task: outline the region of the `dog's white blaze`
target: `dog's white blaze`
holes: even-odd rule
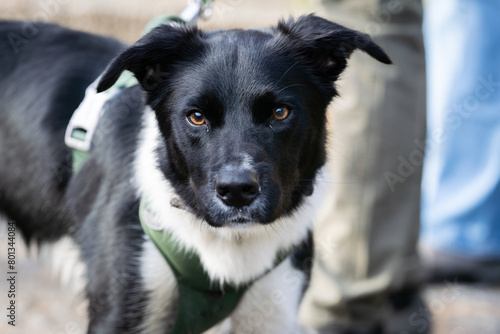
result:
[[[242,157],[242,162],[241,167],[242,169],[251,170],[254,168],[252,161],[252,159],[249,155],[245,154]]]

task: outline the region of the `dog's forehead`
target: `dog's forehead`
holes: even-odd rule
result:
[[[191,73],[196,75],[189,75],[193,80],[190,84],[204,88],[208,87],[228,92],[240,92],[238,93],[274,90],[278,90],[299,80],[305,79],[301,72],[304,68],[297,57],[276,48],[276,36],[272,31],[262,30],[225,30],[210,32],[204,36],[204,52],[199,62],[190,69]]]
[[[259,82],[273,74],[280,75],[289,68],[288,64],[293,61],[292,57],[281,52],[275,48],[275,41],[277,37],[269,30],[250,30],[233,30],[217,31],[210,34],[206,40],[206,52],[205,56],[206,66],[213,66],[217,70],[229,72],[253,80],[252,75],[259,75]]]
[[[264,44],[273,38],[272,32],[268,30],[248,29],[247,30],[241,29],[233,29],[229,30],[225,30],[211,31],[204,33],[204,40],[212,51],[221,52],[228,51],[232,51],[236,49],[243,50],[250,50],[261,47]]]

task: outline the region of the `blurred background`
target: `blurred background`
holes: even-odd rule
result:
[[[146,24],[152,17],[169,14],[178,14],[187,6],[187,0],[171,0],[167,1],[149,0],[111,0],[107,1],[93,0],[82,1],[70,0],[0,0],[0,18],[7,19],[39,20],[59,23],[66,26],[94,33],[110,35],[130,43],[137,40]],[[208,29],[238,27],[259,27],[272,25],[280,18],[289,16],[293,12],[300,12],[300,0],[296,4],[286,0],[265,1],[261,0],[252,1],[244,0],[222,0],[214,3],[212,19],[200,22],[200,27]]]
[[[187,1],[183,0],[160,1],[156,0],[87,0],[83,1],[69,0],[0,0],[0,20],[29,20],[54,22],[73,28],[99,34],[109,35],[130,43],[138,39],[145,25],[152,17],[167,14],[178,14],[186,7]],[[58,274],[53,272],[54,261],[50,261],[35,247],[28,252],[19,242],[17,249],[18,265],[18,301],[17,324],[15,328],[8,326],[2,311],[0,315],[0,333],[59,334],[65,333],[72,334],[85,333],[85,302],[70,286],[72,282],[62,283]],[[431,313],[421,310],[419,317],[430,321],[436,334],[500,334],[500,288],[493,286],[469,285],[446,281],[426,287],[424,296],[430,309]],[[207,20],[200,20],[199,25],[204,29],[262,27],[274,24],[281,18],[313,11],[313,7],[308,1],[266,0],[217,0],[214,5],[212,16]],[[4,310],[7,282],[3,278],[0,282],[0,307]],[[0,250],[7,249],[6,232],[1,223],[0,240]],[[6,258],[3,254],[0,258],[0,266],[2,273],[7,266]]]

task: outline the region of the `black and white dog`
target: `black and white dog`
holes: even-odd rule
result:
[[[334,83],[346,66],[347,59],[355,49],[360,49],[383,63],[390,63],[390,59],[368,36],[312,15],[278,23],[276,27],[259,30],[200,31],[196,28],[164,25],[155,29],[129,48],[114,40],[40,23],[0,22],[0,211],[16,224],[28,241],[51,242],[68,235],[75,242],[85,266],[86,296],[89,302],[89,333],[170,333],[178,311],[179,282],[171,266],[141,227],[139,215],[141,201],[146,203],[156,220],[157,228],[168,235],[180,248],[198,258],[207,278],[216,286],[246,287],[246,291],[227,317],[209,331],[215,333],[294,333],[297,308],[304,283],[304,273],[294,268],[291,257],[276,262],[278,254],[304,243],[311,229],[315,203],[322,193],[313,190],[326,158],[326,109],[336,92]],[[64,134],[72,114],[82,100],[86,88],[100,75],[99,92],[109,89],[125,70],[131,71],[140,84],[122,90],[106,103],[94,135],[90,152],[79,171],[72,172],[72,152],[64,143]]]

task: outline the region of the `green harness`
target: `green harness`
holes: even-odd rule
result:
[[[139,216],[142,228],[160,252],[170,267],[176,278],[178,289],[178,300],[176,320],[173,329],[169,334],[200,334],[214,326],[229,315],[235,308],[245,292],[254,281],[267,274],[272,268],[263,273],[260,277],[237,288],[229,284],[220,284],[212,281],[202,266],[199,256],[193,251],[187,251],[175,241],[169,232],[152,228],[153,224],[148,224],[154,214],[149,208],[145,200],[141,200],[139,210]],[[73,148],[73,170],[75,174],[80,170],[88,156],[90,152]],[[118,88],[125,88],[138,84],[131,72],[125,71],[114,86]],[[145,30],[146,32],[159,25],[170,21],[183,22],[177,17],[168,16],[155,19],[150,22]],[[273,268],[277,266],[289,256],[294,249],[279,251],[276,257]],[[73,139],[84,141],[87,134],[85,130],[79,129],[73,129],[70,134]]]

